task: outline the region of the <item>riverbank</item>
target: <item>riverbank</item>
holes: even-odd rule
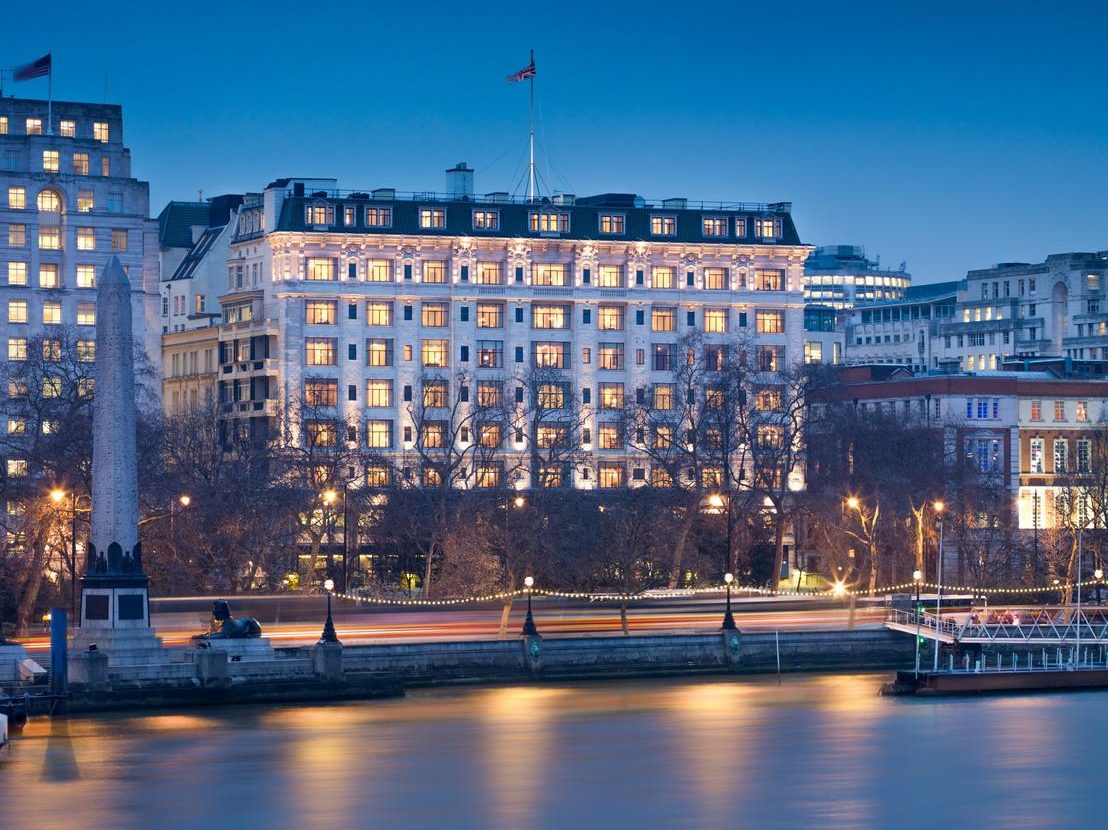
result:
[[[906,668],[914,657],[910,638],[883,630],[746,633],[735,631],[696,634],[558,638],[524,637],[509,640],[411,644],[337,645],[271,650],[269,658],[236,660],[231,645],[184,653],[166,650],[175,660],[160,665],[102,666],[104,672],[70,684],[69,711],[73,713],[154,707],[185,707],[267,702],[321,702],[401,696],[406,689],[420,687],[700,675],[887,670]]]

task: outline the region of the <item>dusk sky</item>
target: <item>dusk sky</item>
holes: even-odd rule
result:
[[[855,243],[891,267],[906,259],[917,283],[955,278],[998,261],[1036,261],[1055,251],[1108,249],[1108,65],[1103,46],[1108,7],[1099,3],[948,2],[902,3],[577,3],[383,4],[273,2],[161,4],[10,3],[0,15],[0,65],[12,67],[53,51],[55,99],[102,101],[107,72],[109,101],[122,104],[135,175],[150,182],[153,215],[169,200],[259,189],[279,176],[336,176],[342,189],[442,190],[444,169],[463,159],[476,167],[477,192],[516,189],[526,160],[527,84],[507,84],[504,76],[526,65],[529,47],[536,52],[541,171],[549,188],[584,194],[613,191],[710,200],[791,201],[802,240],[811,244]],[[4,95],[46,97],[46,80],[5,85]]]

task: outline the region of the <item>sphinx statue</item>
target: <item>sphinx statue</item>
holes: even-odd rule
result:
[[[200,635],[197,639],[234,639],[257,638],[262,634],[261,626],[256,619],[251,617],[235,618],[231,615],[229,604],[226,600],[220,599],[213,602],[213,610],[208,633]]]

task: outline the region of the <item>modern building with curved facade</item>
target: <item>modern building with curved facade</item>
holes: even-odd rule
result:
[[[898,270],[882,269],[879,262],[866,259],[864,247],[850,245],[817,246],[805,263],[803,282],[804,300],[809,303],[829,306],[838,309],[850,308],[856,305],[902,300],[911,284],[911,277],[903,263]]]

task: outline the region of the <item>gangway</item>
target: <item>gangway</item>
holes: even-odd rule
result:
[[[1075,606],[1042,607],[978,610],[937,616],[931,612],[899,609],[891,609],[884,625],[888,629],[946,643],[975,644],[985,646],[1005,646],[1081,644],[1108,645],[1108,608],[1079,608]]]

